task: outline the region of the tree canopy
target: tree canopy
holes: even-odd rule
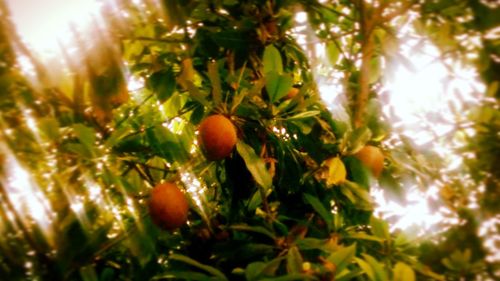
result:
[[[487,258],[496,249],[487,249],[484,238],[498,239],[500,132],[500,38],[499,33],[500,9],[496,1],[406,0],[389,1],[243,0],[188,0],[138,1],[122,0],[103,3],[102,20],[96,20],[88,37],[74,30],[75,49],[63,48],[61,56],[70,74],[62,75],[54,65],[43,63],[17,34],[4,1],[0,1],[0,208],[0,274],[9,280],[251,280],[480,280],[498,278],[498,265]],[[463,104],[456,114],[456,126],[448,138],[461,141],[452,147],[463,158],[463,165],[451,171],[446,169],[446,160],[392,129],[391,121],[384,113],[383,78],[392,75],[391,62],[405,59],[400,50],[404,43],[399,30],[409,25],[419,39],[433,41],[452,76],[456,63],[475,68],[486,88],[477,102]],[[435,212],[444,210],[456,223],[444,222],[438,234],[423,239],[391,227],[391,219],[374,216],[376,205],[370,193],[379,188],[390,198],[404,203],[409,184],[426,191],[432,185],[439,189]],[[342,93],[333,112],[320,97],[317,78],[320,74],[337,82]],[[326,52],[329,62],[321,62],[314,52],[321,47]],[[19,61],[27,60],[34,70],[27,74]],[[487,222],[494,225],[480,235],[480,228]],[[298,13],[306,16],[303,22],[296,22]],[[203,125],[210,117],[215,124]]]

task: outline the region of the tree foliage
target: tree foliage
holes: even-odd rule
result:
[[[79,41],[78,56],[63,54],[73,74],[63,82],[51,80],[50,69],[39,62],[20,41],[7,17],[2,17],[0,30],[1,146],[0,214],[2,218],[0,245],[0,273],[8,279],[129,280],[169,279],[184,280],[465,280],[494,275],[495,266],[484,261],[487,253],[478,234],[479,222],[497,215],[499,176],[496,162],[499,157],[499,40],[492,30],[498,26],[499,7],[478,1],[407,1],[219,0],[211,1],[183,0],[145,1],[143,6],[125,0],[117,2],[118,11],[105,12],[106,26],[95,24],[92,41]],[[439,160],[433,155],[423,155],[401,136],[402,145],[394,147],[385,142],[392,134],[389,121],[381,114],[380,85],[389,61],[400,58],[397,30],[416,13],[415,29],[433,40],[445,56],[476,66],[487,88],[485,99],[466,117],[477,132],[459,151],[472,154],[465,172],[473,180],[460,183],[460,174],[445,176],[424,164]],[[369,192],[379,183],[392,195],[405,194],[404,182],[415,181],[424,186],[436,181],[441,184],[443,202],[461,221],[435,239],[421,243],[402,232],[390,231],[389,223],[373,215],[374,204]],[[305,52],[292,31],[296,12],[306,11],[309,27],[327,51],[332,68],[342,73],[348,119],[335,118],[321,100],[312,70],[316,62]],[[189,196],[189,223],[172,232],[156,227],[148,214],[148,198],[151,188],[162,181],[179,183]],[[239,138],[230,156],[218,161],[208,161],[198,143],[197,129],[202,120],[213,114],[221,114],[232,120]],[[9,174],[15,167],[29,171],[29,182],[46,201],[48,228],[37,222],[35,216],[25,220],[23,208],[17,207],[9,188]],[[368,145],[380,148],[386,161],[379,178],[355,154]],[[21,72],[16,62],[18,54],[29,58],[36,71],[32,80]],[[477,194],[481,209],[472,210],[467,203],[471,193]],[[459,39],[480,37],[480,45]],[[8,14],[2,1],[1,14]],[[479,55],[477,59],[468,59],[471,53]],[[140,85],[133,89],[130,80]]]

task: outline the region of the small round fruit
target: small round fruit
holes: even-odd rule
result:
[[[274,20],[272,21],[268,21],[270,22],[265,23],[265,27],[267,31],[270,36],[274,36],[277,35],[279,31],[278,28],[277,22]]]
[[[211,115],[203,120],[199,127],[199,136],[198,136],[200,144],[206,155],[209,160],[220,160],[228,156],[232,152],[237,140],[237,135],[235,127],[229,119],[222,115]]]
[[[154,223],[161,228],[168,230],[174,230],[184,225],[187,221],[189,205],[184,193],[173,183],[161,183],[154,187],[151,192],[149,204],[149,209],[151,217]]]
[[[285,99],[292,99],[299,93],[299,89],[294,87],[292,87],[285,97]]]
[[[374,146],[366,145],[358,152],[354,156],[360,160],[363,164],[365,166],[370,169],[374,176],[377,178],[379,177],[383,169],[384,165],[384,156],[382,152],[379,148]]]

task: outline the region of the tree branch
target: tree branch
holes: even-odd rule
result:
[[[360,23],[362,36],[361,49],[361,66],[359,80],[359,91],[356,97],[353,108],[354,117],[353,122],[355,128],[361,127],[363,125],[366,105],[368,100],[370,90],[369,86],[370,72],[370,62],[374,52],[373,29],[376,24],[374,20],[378,17],[374,15],[370,16],[368,13],[367,8],[364,1],[359,1],[360,15]]]

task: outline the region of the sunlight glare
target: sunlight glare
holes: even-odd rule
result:
[[[385,73],[380,84],[380,99],[384,116],[388,118],[396,135],[406,136],[420,149],[434,152],[446,162],[446,171],[459,170],[463,164],[462,155],[455,154],[456,140],[447,136],[456,129],[457,120],[464,118],[462,110],[466,109],[466,105],[478,102],[478,95],[484,91],[484,85],[479,82],[477,71],[472,68],[467,68],[453,61],[442,59],[440,52],[428,39],[418,36],[410,23],[400,29],[400,36],[401,41],[399,59],[394,61],[387,61],[388,65],[387,70],[393,70]],[[327,105],[335,119],[350,123],[348,111],[348,103],[341,77],[336,76],[343,71],[336,70],[326,55],[324,43],[316,43],[312,49],[309,42],[317,40],[314,34],[310,34],[310,28],[303,18],[303,14],[297,13],[295,20],[296,24],[293,30],[301,46],[316,66],[314,72],[320,95]],[[373,194],[378,204],[377,212],[386,217],[392,217],[396,220],[394,227],[407,231],[418,225],[424,235],[427,231],[436,230],[436,226],[443,221],[444,212],[433,210],[427,200],[436,200],[437,187],[429,187],[426,192],[407,186],[407,202],[404,206],[386,199],[383,194],[383,190],[375,189]],[[358,68],[362,62],[358,60],[354,62]]]
[[[77,30],[86,28],[91,22],[100,9],[101,5],[100,0],[80,0],[76,1],[58,0],[46,0],[42,1],[34,0],[7,0],[7,4],[10,9],[13,21],[21,37],[28,45],[30,49],[40,54],[49,56],[59,54],[59,47],[67,45],[71,45],[73,37],[71,29],[71,26]]]
[[[401,65],[396,68],[395,73],[395,78],[387,82],[386,87],[391,91],[391,104],[395,110],[395,114],[403,120],[407,124],[418,122],[420,118],[417,115],[446,105],[445,97],[442,93],[444,88],[443,81],[446,78],[447,72],[443,65],[436,63],[431,63],[431,58],[427,58],[421,55],[410,57],[414,67],[413,71]]]
[[[384,91],[388,92],[388,105],[383,108],[384,114],[390,118],[395,129],[410,137],[418,145],[429,145],[437,138],[442,137],[454,129],[457,121],[457,114],[461,114],[466,103],[474,103],[478,101],[478,94],[484,92],[484,85],[478,81],[478,74],[474,69],[465,67],[457,63],[448,62],[441,59],[439,50],[427,39],[422,39],[426,41],[410,40],[402,43],[400,60],[393,61],[391,65],[393,70],[384,80]],[[438,150],[442,149],[434,144],[427,148]]]
[[[412,229],[416,226],[420,233],[413,233],[416,235],[420,236],[433,233],[431,230],[441,223],[446,222],[450,222],[450,219],[445,217],[441,212],[432,211],[427,198],[431,198],[432,192],[423,192],[415,188],[411,188],[406,195],[407,204],[405,205],[392,201],[386,200],[383,189],[374,189],[371,193],[378,205],[375,212],[377,216],[385,218],[397,217],[397,221],[393,224],[391,224],[391,231],[398,229],[405,230]]]
[[[181,177],[181,181],[182,181],[185,187],[186,192],[194,203],[196,208],[198,212],[201,216],[204,221],[210,226],[209,218],[206,206],[207,206],[206,197],[205,190],[206,192],[206,187],[205,183],[200,182],[195,174],[191,171],[187,169],[183,169],[180,173]]]
[[[479,82],[477,71],[441,57],[440,51],[426,37],[419,40],[408,40],[401,42],[401,58],[391,63],[392,72],[385,77],[383,88],[387,93],[387,106],[383,107],[384,115],[388,117],[395,131],[413,141],[417,149],[435,152],[446,163],[443,172],[461,171],[463,164],[463,156],[455,153],[457,145],[462,145],[452,133],[457,130],[457,123],[462,122],[466,116],[467,104],[473,104],[478,102],[479,96],[485,89],[484,85]],[[446,215],[446,208],[439,208],[439,211],[432,209],[428,201],[440,200],[438,194],[439,188],[433,184],[424,192],[412,187],[407,187],[407,206],[402,206],[394,202],[389,202],[382,196],[383,192],[374,194],[379,205],[377,212],[384,213],[386,218],[394,215],[400,217],[393,228],[409,229],[413,225],[419,225],[423,231],[431,231],[441,223],[453,224],[458,222]],[[411,27],[406,33],[415,35],[415,31]],[[428,162],[421,165],[429,165]]]
[[[5,157],[5,174],[7,175],[7,179],[1,179],[1,183],[4,187],[9,200],[27,228],[31,228],[31,220],[38,225],[48,240],[52,242],[51,223],[53,219],[53,215],[50,204],[47,200],[37,183],[21,165],[9,149],[2,145],[0,148]]]

